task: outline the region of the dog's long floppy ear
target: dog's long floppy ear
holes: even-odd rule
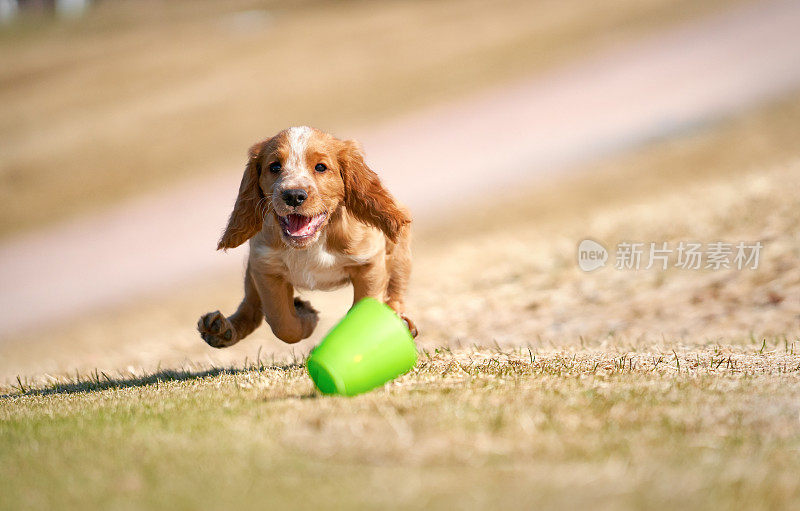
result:
[[[226,228],[219,241],[217,249],[235,248],[251,238],[261,230],[263,219],[257,210],[259,200],[264,197],[263,193],[259,185],[260,172],[259,165],[259,158],[260,152],[266,142],[261,142],[252,146],[248,152],[248,161],[244,172],[235,204]]]
[[[390,193],[383,187],[378,176],[365,164],[363,154],[357,142],[351,140],[345,141],[339,155],[345,191],[344,203],[346,208],[358,219],[379,228],[391,241],[396,242],[401,232],[411,221],[408,211],[397,203]]]

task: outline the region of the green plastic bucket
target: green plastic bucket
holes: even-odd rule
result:
[[[417,358],[416,346],[406,324],[389,306],[372,298],[364,298],[351,308],[345,317],[327,334],[323,340],[311,353],[307,361],[307,370],[318,389],[325,394],[338,394],[350,396],[366,392],[380,386],[413,368]]]

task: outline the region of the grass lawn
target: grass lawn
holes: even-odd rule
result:
[[[65,378],[34,389],[8,388],[0,403],[0,508],[81,509],[92,507],[123,509],[269,508],[310,506],[330,508],[575,508],[790,509],[800,498],[800,400],[800,362],[794,342],[737,347],[710,346],[633,350],[609,344],[600,349],[543,350],[524,348],[509,350],[462,348],[424,352],[416,370],[382,389],[352,399],[316,395],[300,364],[254,364],[250,367]]]

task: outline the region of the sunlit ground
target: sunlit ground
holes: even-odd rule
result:
[[[350,291],[306,294],[323,315],[316,336],[292,348],[280,344],[264,326],[232,349],[211,350],[193,329],[199,315],[212,309],[233,310],[241,297],[240,271],[211,275],[178,289],[10,339],[0,346],[0,508],[249,508],[280,507],[488,508],[709,509],[791,509],[800,497],[798,454],[800,443],[800,247],[800,151],[796,136],[800,118],[800,91],[727,119],[514,190],[502,206],[481,202],[438,219],[417,221],[409,312],[421,328],[419,364],[411,373],[369,394],[350,399],[318,396],[301,365],[308,350],[349,306]],[[614,249],[619,242],[762,242],[763,249],[756,269],[682,270],[615,270]],[[239,160],[243,136],[252,126],[233,127],[235,104],[220,103],[221,125],[232,134],[203,153],[210,161]],[[381,34],[388,19],[426,9],[416,29],[447,4],[387,3],[368,16],[372,34]],[[577,268],[576,244],[589,237],[611,250],[608,266],[588,274]],[[545,26],[601,27],[604,14],[577,18],[561,13],[559,2],[538,5]],[[421,87],[401,109],[472,88],[441,77],[438,87]],[[60,200],[68,212],[85,197],[113,188],[117,176],[100,176],[93,165],[86,172],[98,178],[93,192],[64,192]],[[129,194],[174,179],[144,172],[141,184],[110,193]],[[361,123],[374,113],[366,107],[358,114],[329,113],[331,123]],[[43,172],[18,193],[45,193],[53,185]],[[188,49],[197,23],[208,23],[213,14],[201,9],[185,26]],[[178,145],[174,155],[156,148],[142,155],[167,164],[186,152]],[[82,151],[83,137],[45,151],[50,156]],[[107,134],[148,140],[142,124]],[[40,166],[35,157],[15,153],[4,164]],[[68,102],[53,117],[68,127],[76,106]],[[526,6],[510,3],[497,11],[510,19]],[[658,2],[630,3],[627,8],[655,13]],[[360,17],[360,3],[347,3],[341,12]],[[143,117],[170,115],[145,104]],[[19,214],[21,226],[46,221]],[[556,44],[537,33],[529,44]],[[292,106],[270,118],[283,124]],[[432,49],[431,69],[446,52]],[[310,105],[325,95],[307,89]],[[298,14],[287,10],[285,31]],[[177,177],[191,164],[175,163]],[[230,66],[246,74],[243,60]],[[589,35],[569,39],[588,45]]]
[[[410,309],[422,329],[420,364],[412,373],[372,393],[351,399],[317,396],[301,365],[308,342],[289,353],[264,328],[229,350],[210,351],[192,329],[197,316],[212,305],[234,307],[239,297],[238,275],[227,275],[129,309],[82,320],[57,331],[14,340],[0,358],[8,383],[0,400],[0,488],[5,506],[80,508],[89,502],[110,507],[174,508],[316,504],[347,508],[361,504],[395,508],[493,507],[706,509],[735,506],[750,509],[790,509],[800,496],[798,481],[800,350],[800,242],[796,235],[800,161],[793,134],[800,117],[799,95],[712,128],[648,146],[555,183],[543,183],[520,195],[519,208],[491,215],[472,209],[449,223],[420,228]],[[761,241],[765,244],[758,269],[621,271],[608,267],[587,275],[576,267],[576,243],[588,235],[613,249],[618,240],[665,241]],[[330,323],[348,306],[348,293],[311,295]]]

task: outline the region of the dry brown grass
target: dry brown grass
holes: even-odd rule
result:
[[[103,207],[125,197],[195,176],[237,167],[248,143],[286,126],[307,123],[335,130],[366,124],[552,66],[590,53],[600,47],[633,38],[656,27],[702,14],[734,2],[730,0],[614,0],[610,3],[506,0],[488,3],[475,0],[385,2],[185,1],[106,1],[81,22],[29,25],[0,33],[0,234],[6,234]]]
[[[753,342],[765,338],[796,338],[800,333],[800,240],[796,235],[800,216],[800,156],[791,161],[753,173],[665,188],[645,198],[635,194],[630,204],[593,208],[568,222],[511,222],[508,226],[448,244],[418,268],[417,282],[436,284],[415,286],[411,295],[421,325],[425,325],[426,341],[433,345],[473,339],[516,345],[535,339],[542,344],[570,345],[579,338],[595,343],[607,338],[626,339],[634,346],[669,338],[700,342]],[[676,268],[633,271],[614,269],[614,248],[619,241],[667,243],[675,250],[679,242],[763,242],[758,269],[687,270]],[[600,241],[612,252],[607,267],[587,275],[577,267],[577,245],[585,237]],[[645,250],[641,268],[649,264]]]

